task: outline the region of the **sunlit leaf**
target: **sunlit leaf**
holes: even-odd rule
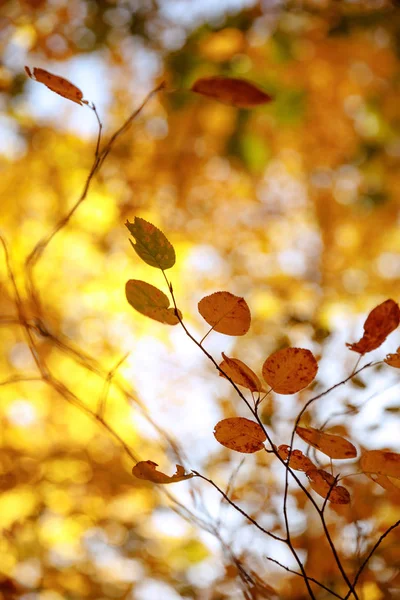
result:
[[[171,268],[175,263],[176,258],[174,248],[163,233],[157,227],[141,218],[135,216],[133,224],[128,221],[124,223],[134,238],[136,243],[130,242],[135,251],[141,259],[149,265],[163,270]]]
[[[262,373],[265,380],[277,394],[294,394],[309,385],[315,377],[318,370],[318,365],[310,350],[298,348],[286,348],[278,351],[269,356],[264,363]]]
[[[386,490],[395,494],[400,497],[400,481],[395,478],[390,478],[385,475],[381,475],[374,473],[365,473],[370,479],[382,487]]]
[[[229,357],[222,353],[223,361],[219,366],[232,380],[233,382],[250,390],[258,392],[263,391],[262,384],[257,376],[245,363],[238,359]],[[225,376],[220,372],[220,376],[223,377]]]
[[[220,333],[233,336],[240,336],[246,334],[249,329],[251,321],[251,316],[249,308],[245,300],[228,292],[216,292],[203,298],[198,304],[199,313],[214,330]]]
[[[328,456],[334,459],[349,459],[357,456],[357,451],[354,445],[343,437],[334,434],[326,433],[310,427],[306,428],[297,426],[296,429],[296,433],[306,442],[319,450]]]
[[[362,337],[358,342],[346,344],[349,349],[362,355],[371,351],[379,347],[386,339],[389,334],[397,328],[400,322],[400,310],[398,304],[392,300],[388,299],[373,309],[369,314],[364,324],[364,333]]]
[[[394,367],[395,368],[400,368],[400,347],[399,347],[396,352],[395,354],[388,354],[385,359],[384,362],[390,366]]]
[[[369,451],[364,451],[361,456],[360,462],[361,470],[366,474],[371,473],[381,475],[385,475],[389,477],[400,478],[400,454],[388,451],[380,450],[373,450]]]
[[[189,479],[195,476],[191,473],[185,474],[184,468],[180,465],[176,465],[176,473],[171,476],[166,475],[155,468],[159,465],[151,460],[138,462],[132,469],[132,474],[137,478],[159,484],[166,484],[173,483]]]
[[[293,449],[290,456],[290,460],[289,464],[290,468],[301,471],[305,472],[316,468],[312,461],[299,450]],[[280,457],[287,462],[289,456],[289,452],[290,446],[286,445],[280,445],[277,450]]]
[[[211,76],[198,79],[192,86],[192,91],[202,95],[216,99],[223,103],[240,108],[251,108],[268,103],[272,100],[272,97],[252,83],[242,79],[217,76]]]
[[[310,482],[311,487],[316,493],[325,498],[329,495],[328,501],[334,504],[348,504],[350,501],[350,495],[347,489],[342,486],[335,485],[335,478],[329,473],[321,469],[311,469],[305,473]]]
[[[79,88],[66,79],[57,75],[55,75],[41,68],[33,67],[33,74],[29,67],[25,66],[26,72],[30,78],[44,84],[47,88],[61,96],[81,105],[84,104],[88,104],[88,101],[83,99],[83,93]]]
[[[214,435],[218,442],[229,449],[244,453],[254,453],[264,448],[263,442],[267,439],[265,433],[258,423],[241,417],[235,417],[222,420],[216,424],[214,431]]]
[[[169,308],[170,303],[168,297],[160,290],[154,286],[143,281],[137,280],[129,280],[126,284],[126,297],[130,305],[136,310],[147,317],[165,324],[174,325],[178,324],[179,320],[175,313],[175,308]],[[181,316],[180,310],[179,315]]]

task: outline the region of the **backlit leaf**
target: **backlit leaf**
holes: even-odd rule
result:
[[[334,504],[348,504],[350,501],[350,495],[347,489],[342,486],[335,485],[335,478],[329,473],[321,469],[311,469],[305,473],[310,482],[310,486],[316,493],[325,498],[329,495],[328,501]]]
[[[165,324],[174,325],[178,324],[179,320],[175,313],[175,308],[169,308],[170,303],[167,296],[160,290],[154,286],[143,281],[137,280],[129,280],[126,284],[126,297],[130,305],[136,310],[147,317]],[[182,315],[179,310],[180,317]]]
[[[365,474],[372,473],[380,475],[385,475],[389,477],[400,478],[400,454],[388,451],[380,450],[373,450],[369,451],[364,451],[361,456],[360,463],[361,469]]]
[[[257,376],[245,363],[238,359],[227,357],[223,352],[222,354],[224,361],[218,366],[231,378],[233,382],[250,390],[258,392],[263,391],[262,384]],[[224,376],[220,371],[219,375],[224,378]]]
[[[176,258],[174,248],[163,233],[157,227],[141,218],[135,216],[133,224],[128,221],[124,223],[134,238],[136,243],[130,242],[133,248],[140,258],[149,265],[163,270],[171,268],[175,263]]]
[[[354,445],[343,437],[333,434],[326,433],[310,427],[306,428],[297,426],[296,429],[296,433],[306,442],[319,450],[328,456],[334,459],[349,459],[357,456],[357,452]]]
[[[290,460],[289,465],[292,469],[301,471],[305,472],[316,468],[312,461],[299,450],[293,449],[290,456]],[[288,459],[290,446],[286,445],[280,445],[277,450],[280,457],[287,462]]]
[[[310,350],[298,348],[285,348],[274,353],[268,357],[264,363],[262,371],[264,379],[276,393],[283,394],[293,394],[304,388],[312,382],[315,377],[318,370],[318,365]]]
[[[191,90],[201,95],[213,98],[225,104],[241,108],[251,108],[268,103],[272,100],[272,97],[252,83],[242,79],[217,76],[211,76],[198,79],[193,85]]]
[[[395,368],[400,368],[400,347],[399,347],[396,352],[395,354],[388,354],[385,359],[384,362],[389,365]]]
[[[258,423],[241,417],[234,417],[222,420],[216,424],[214,431],[214,435],[218,442],[229,449],[244,453],[253,453],[263,449],[266,436],[263,430]]]
[[[83,93],[79,88],[66,79],[57,75],[55,75],[41,68],[33,67],[33,74],[29,67],[25,66],[26,72],[30,78],[44,84],[47,88],[61,96],[81,105],[84,104],[88,104],[88,101],[83,99]]]
[[[195,476],[191,473],[185,474],[184,468],[180,465],[176,465],[176,473],[171,476],[166,475],[156,469],[157,464],[149,460],[138,462],[132,469],[132,474],[137,478],[159,484],[167,484],[181,481],[189,479]]]
[[[395,478],[389,478],[388,476],[371,473],[366,473],[367,476],[373,481],[388,491],[394,493],[400,497],[400,481]]]
[[[251,321],[251,316],[249,308],[244,299],[234,295],[229,292],[221,291],[223,292],[216,292],[203,298],[198,304],[199,313],[214,330],[220,333],[233,336],[240,336],[246,334],[249,329]]]
[[[362,355],[371,351],[379,347],[386,339],[389,334],[397,328],[400,322],[400,310],[398,304],[392,300],[388,299],[373,309],[369,314],[364,324],[364,333],[362,337],[358,342],[346,344],[349,349]]]

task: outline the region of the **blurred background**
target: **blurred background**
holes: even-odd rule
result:
[[[140,261],[130,246],[124,222],[140,215],[162,229],[177,251],[177,264],[169,273],[186,324],[199,340],[208,328],[197,312],[198,300],[219,289],[245,297],[253,315],[250,332],[239,340],[212,332],[205,347],[219,361],[222,351],[243,360],[259,374],[266,356],[287,344],[311,349],[321,363],[313,391],[317,393],[349,376],[358,358],[344,344],[361,338],[363,322],[372,308],[388,298],[399,299],[400,267],[399,205],[400,109],[399,99],[400,13],[396,0],[124,0],[3,0],[0,7],[0,232],[7,244],[19,298],[2,255],[0,263],[0,421],[0,598],[31,600],[126,599],[131,600],[238,599],[250,592],[243,573],[256,574],[272,588],[252,590],[253,598],[308,598],[302,580],[265,559],[267,555],[296,570],[289,551],[254,529],[205,482],[193,479],[164,489],[132,478],[133,459],[152,460],[171,475],[176,462],[200,471],[225,489],[229,482],[234,499],[266,528],[281,532],[284,470],[264,452],[244,457],[219,445],[212,434],[215,423],[226,416],[248,416],[245,407],[179,327],[164,326],[135,313],[124,297],[126,279],[142,279],[167,291],[160,273]],[[398,376],[395,369],[383,365],[367,370],[314,405],[304,422],[344,434],[359,447],[399,449]],[[398,516],[399,494],[386,491],[362,475],[345,480],[353,500],[349,506],[329,508],[326,516],[347,570],[355,573],[367,549]],[[94,158],[98,125],[92,112],[57,95],[27,77],[23,65],[42,68],[72,80],[97,107],[106,140],[163,78],[171,91],[153,98],[129,131],[119,138],[73,219],[52,240],[32,270],[32,287],[27,286],[27,257],[79,198]],[[340,594],[347,593],[310,504],[294,486],[288,499],[293,541],[311,574]],[[186,91],[198,77],[215,74],[247,78],[272,94],[274,102],[250,111],[227,106]],[[361,600],[400,599],[400,539],[395,530],[384,542],[360,579]],[[308,389],[294,396],[269,396],[262,407],[262,417],[276,443],[288,443],[295,417],[312,392]],[[398,332],[367,358],[380,360],[400,345]],[[337,463],[341,473],[358,472],[357,460]],[[112,432],[92,416],[105,404],[104,418]],[[19,322],[26,319],[30,342]],[[317,599],[331,596],[316,588]]]

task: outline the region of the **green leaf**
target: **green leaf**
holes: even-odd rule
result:
[[[126,222],[126,226],[134,238],[136,243],[130,241],[133,248],[140,258],[149,265],[163,270],[171,268],[175,263],[176,258],[174,248],[162,232],[152,224],[139,217],[134,217],[134,223]]]
[[[167,296],[159,289],[143,281],[137,280],[129,280],[126,284],[126,296],[129,303],[133,308],[142,314],[152,319],[165,324],[174,325],[178,324],[179,320],[175,313],[175,308],[169,308],[170,303]],[[178,311],[180,316],[180,311]]]

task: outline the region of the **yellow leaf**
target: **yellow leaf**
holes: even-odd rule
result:
[[[219,366],[232,381],[238,385],[245,387],[251,391],[255,391],[259,392],[264,391],[261,382],[257,376],[245,363],[238,359],[227,357],[223,352],[222,354],[224,360]],[[220,372],[219,375],[222,377],[226,377]]]
[[[157,464],[149,460],[138,462],[132,469],[132,474],[137,478],[159,484],[167,484],[181,481],[192,478],[194,475],[191,473],[185,474],[184,468],[180,465],[176,465],[176,473],[171,476],[166,475],[156,469]]]
[[[349,459],[357,456],[357,452],[354,445],[343,437],[333,434],[326,433],[310,427],[305,428],[297,426],[296,433],[306,442],[319,450],[328,456],[334,459]]]
[[[254,453],[264,448],[263,442],[267,439],[265,433],[258,423],[241,417],[235,417],[222,420],[216,424],[214,431],[214,435],[218,442],[229,449],[244,453]]]
[[[216,99],[223,103],[240,108],[250,108],[270,102],[272,97],[252,83],[242,79],[217,76],[211,76],[198,79],[193,85],[191,90],[199,94]]]
[[[264,363],[262,371],[264,379],[272,388],[276,393],[283,394],[292,394],[297,392],[309,385],[315,377],[318,370],[318,365],[313,355],[309,350],[297,348],[286,348],[276,352],[268,357]]]
[[[372,450],[370,451],[364,451],[361,456],[360,463],[361,468],[364,473],[370,473],[389,476],[389,477],[400,478],[400,454],[388,451],[380,450]]]
[[[164,234],[156,227],[152,224],[139,217],[135,217],[133,224],[128,221],[125,224],[135,240],[135,244],[130,240],[131,245],[140,258],[149,265],[163,270],[171,268],[176,263],[175,250]]]
[[[167,296],[160,290],[154,286],[143,281],[137,280],[129,280],[126,284],[126,297],[131,306],[140,313],[152,319],[165,324],[174,325],[178,324],[179,320],[175,313],[175,308],[169,308],[170,303]],[[181,316],[180,310],[179,315]]]
[[[395,354],[388,354],[384,362],[389,365],[395,368],[400,368],[400,347],[399,347],[396,352]]]
[[[25,70],[30,78],[44,84],[49,89],[54,92],[63,97],[81,105],[84,104],[88,104],[88,101],[83,99],[83,93],[79,88],[66,79],[57,75],[55,75],[43,69],[34,67],[32,73],[29,67],[25,66]]]
[[[289,465],[292,469],[306,472],[316,468],[312,461],[299,450],[295,449],[291,453]],[[289,454],[289,445],[280,445],[277,450],[280,457],[287,462]]]
[[[364,324],[364,333],[362,337],[358,342],[346,344],[349,349],[362,355],[371,351],[379,347],[386,339],[389,334],[397,328],[400,322],[400,310],[398,304],[392,300],[388,299],[373,309],[369,314]]]
[[[249,308],[244,299],[234,295],[229,292],[221,291],[223,292],[216,292],[203,298],[198,304],[199,313],[214,330],[220,333],[233,336],[240,336],[246,334],[249,329],[251,321],[251,316]]]
[[[335,480],[333,476],[327,472],[321,469],[312,469],[306,472],[306,474],[310,482],[311,488],[322,497],[326,498],[329,493],[328,501],[334,504],[348,504],[350,501],[350,495],[347,489],[342,486],[335,485]]]

